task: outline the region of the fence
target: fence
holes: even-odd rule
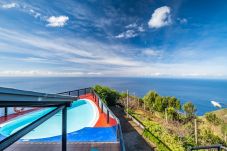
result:
[[[5,109],[5,116],[7,116],[7,108],[10,107],[56,107],[55,109],[44,115],[12,134],[0,141],[0,150],[3,150],[7,148],[25,135],[34,129],[53,116],[60,111],[62,111],[62,151],[66,151],[67,149],[67,110],[66,108],[70,106],[70,105],[75,99],[74,97],[51,94],[48,94],[35,92],[18,90],[14,89],[6,88],[0,88],[0,107],[4,107]]]
[[[103,101],[95,91],[93,88],[83,88],[85,89],[74,90],[65,92],[57,93],[63,95],[68,95],[76,97],[81,97],[79,96],[85,95],[89,93],[92,94],[94,99],[98,106],[101,110],[101,112],[106,114],[107,115],[106,118],[107,123],[109,123],[111,118],[115,119],[117,123],[116,131],[117,139],[120,143],[121,151],[125,151],[125,149],[123,137],[121,127],[120,121],[119,120],[113,113],[106,105]]]
[[[227,148],[219,144],[217,145],[204,146],[200,146],[189,148],[189,151],[198,150],[206,150],[217,149],[219,151],[224,151],[222,150],[227,151]]]

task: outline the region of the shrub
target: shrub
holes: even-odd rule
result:
[[[118,92],[115,90],[108,87],[97,85],[95,85],[94,88],[95,91],[108,106],[114,106],[119,98],[120,96],[119,92]]]
[[[144,97],[143,99],[146,107],[150,109],[151,110],[152,110],[155,102],[156,97],[159,96],[155,91],[149,91]]]
[[[216,114],[212,113],[206,113],[205,116],[206,120],[210,123],[214,124],[215,125],[220,125],[222,121],[221,119],[216,116]]]
[[[170,107],[167,108],[167,113],[168,117],[172,120],[178,120],[179,119],[178,116],[179,118],[177,111],[174,109],[176,108]]]
[[[183,110],[185,111],[187,118],[191,119],[195,117],[196,108],[192,102],[186,102],[183,106]]]

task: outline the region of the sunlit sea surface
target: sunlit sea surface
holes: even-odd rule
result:
[[[206,112],[216,110],[218,110],[209,102],[213,100],[221,103],[223,107],[227,104],[227,80],[212,80],[190,79],[177,79],[155,78],[112,78],[108,77],[102,78],[94,78],[88,77],[84,78],[80,77],[57,77],[35,78],[31,77],[17,78],[6,78],[0,77],[0,87],[7,87],[20,89],[25,90],[30,90],[42,92],[54,93],[71,90],[88,87],[98,84],[108,86],[116,89],[120,91],[124,91],[129,90],[133,95],[134,93],[138,96],[143,97],[149,90],[153,90],[157,91],[160,95],[167,96],[175,96],[180,99],[182,103],[189,101],[193,102],[197,106],[197,115],[202,115]]]

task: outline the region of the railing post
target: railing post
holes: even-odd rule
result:
[[[107,110],[107,122],[109,125],[109,110]]]
[[[69,91],[68,94],[69,96],[71,93],[71,91]]]
[[[218,149],[218,151],[221,151],[221,146],[219,146]]]
[[[67,151],[67,107],[65,106],[62,111],[62,151]]]
[[[7,117],[8,113],[8,108],[6,106],[4,109],[4,116]]]
[[[97,100],[98,106],[99,108],[99,96],[98,98],[98,102]]]
[[[101,103],[101,113],[103,113],[103,103]]]

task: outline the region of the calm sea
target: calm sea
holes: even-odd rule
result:
[[[114,88],[120,91],[125,91],[128,89],[133,95],[134,93],[138,96],[142,97],[150,90],[155,90],[160,94],[164,96],[175,96],[179,98],[182,103],[189,101],[193,102],[197,108],[197,114],[201,115],[208,111],[212,111],[218,108],[213,107],[210,101],[214,100],[223,104],[227,104],[227,80],[211,80],[189,79],[174,79],[152,78],[91,78],[82,78],[78,77],[74,78],[68,77],[61,78],[57,77],[53,78],[25,78],[0,78],[0,87],[6,87],[44,92],[53,93],[82,88],[92,86],[96,84],[100,84]]]

